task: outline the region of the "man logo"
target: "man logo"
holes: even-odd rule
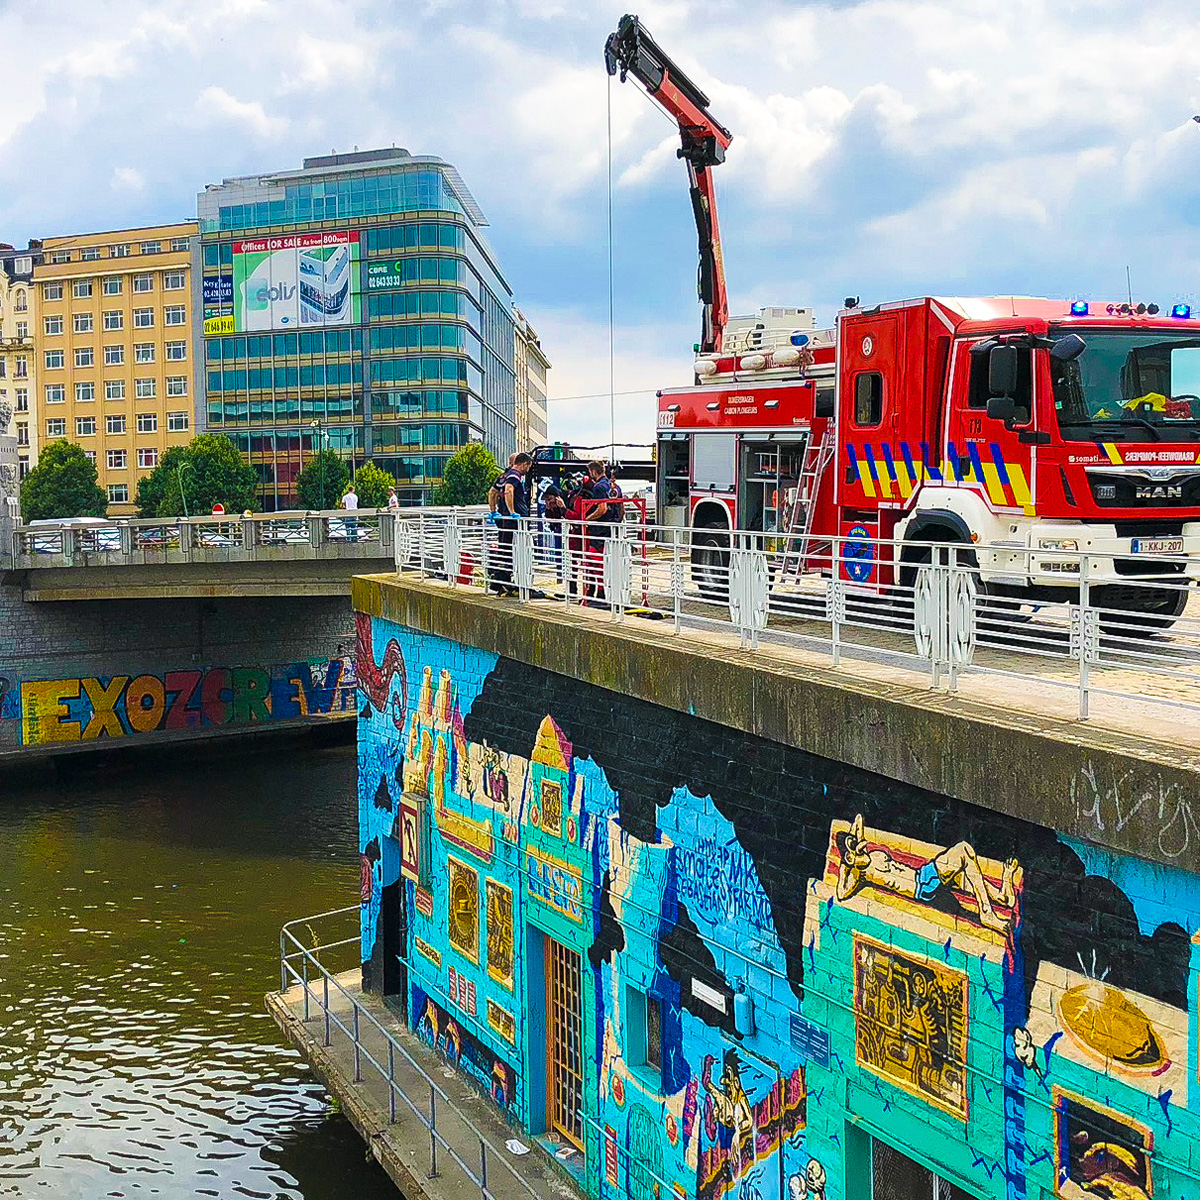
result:
[[[1172,485],[1138,485],[1135,490],[1135,500],[1182,500],[1182,485],[1174,484]]]

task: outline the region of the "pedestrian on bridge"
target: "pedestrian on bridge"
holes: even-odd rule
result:
[[[342,508],[349,513],[358,511],[359,499],[352,483],[343,497],[342,502]],[[348,539],[357,543],[358,537],[358,520],[356,516],[347,516],[345,523]]]

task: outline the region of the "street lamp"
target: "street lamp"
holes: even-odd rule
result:
[[[318,419],[314,419],[310,424],[314,432],[315,453],[319,456],[322,450],[321,441],[328,445],[330,434],[323,429],[322,422]],[[325,501],[324,485],[325,465],[322,457],[319,473],[319,485],[322,501]]]
[[[186,460],[176,465],[176,469],[178,482],[181,494],[181,501],[183,506],[185,519],[189,519],[189,515],[187,507],[186,494],[183,484],[183,471],[192,467],[191,462]]]

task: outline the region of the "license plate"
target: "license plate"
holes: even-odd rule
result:
[[[1184,550],[1184,538],[1136,538],[1132,539],[1132,552],[1136,554],[1182,554]]]

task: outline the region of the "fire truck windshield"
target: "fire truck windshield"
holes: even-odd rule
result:
[[[1055,410],[1062,437],[1070,441],[1200,441],[1200,338],[1190,331],[1103,330],[1079,331],[1087,346],[1078,358],[1066,362],[1050,358]]]

